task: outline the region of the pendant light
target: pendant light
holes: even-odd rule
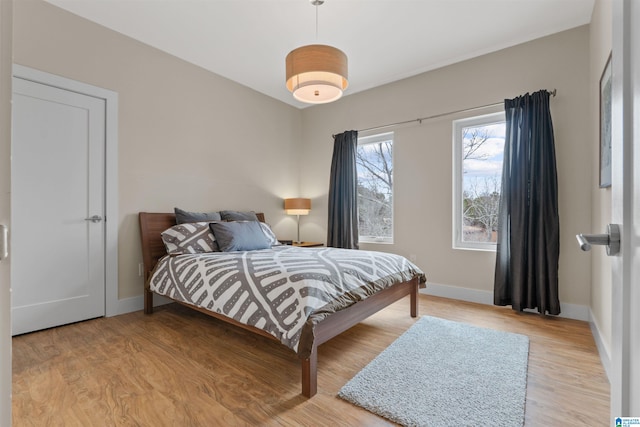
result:
[[[286,56],[286,83],[288,90],[292,92],[295,99],[306,103],[319,104],[332,102],[340,98],[348,85],[347,74],[347,56],[340,50],[332,46],[316,44],[296,48]],[[318,29],[318,6],[324,3],[324,0],[310,0],[311,4],[316,6],[316,40]]]

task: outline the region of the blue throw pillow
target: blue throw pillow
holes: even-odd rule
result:
[[[209,226],[221,251],[225,252],[238,251],[246,251],[271,248],[271,243],[263,231],[258,221],[250,221],[248,222],[222,222],[210,223]]]

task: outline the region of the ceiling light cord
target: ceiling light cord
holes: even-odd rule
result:
[[[318,37],[318,5],[317,3],[315,7],[316,16],[316,20],[315,37],[317,43]]]
[[[324,2],[324,0],[310,0],[310,3],[315,6],[316,22],[316,31],[315,33],[316,43],[318,39],[318,6],[322,5]]]

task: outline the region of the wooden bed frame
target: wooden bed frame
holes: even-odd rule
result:
[[[419,285],[419,279],[415,278],[409,281],[396,284],[343,310],[337,312],[330,315],[317,324],[314,329],[315,337],[311,353],[308,359],[301,359],[302,377],[302,394],[309,398],[317,394],[317,350],[318,346],[343,332],[370,316],[407,295],[410,295],[410,315],[415,318],[418,314],[417,296]],[[175,213],[154,213],[140,212],[139,217],[144,267],[144,314],[151,314],[153,310],[153,293],[150,289],[149,279],[158,260],[167,254],[160,233],[176,224]],[[226,322],[270,339],[278,341],[275,337],[257,328],[240,323],[223,315],[174,300],[176,302]],[[256,214],[261,222],[265,221],[263,213]]]

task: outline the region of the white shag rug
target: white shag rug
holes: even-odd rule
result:
[[[508,427],[523,426],[524,420],[529,342],[528,336],[482,328],[428,316],[424,316],[364,368],[339,391],[339,397],[404,426],[503,426]]]

